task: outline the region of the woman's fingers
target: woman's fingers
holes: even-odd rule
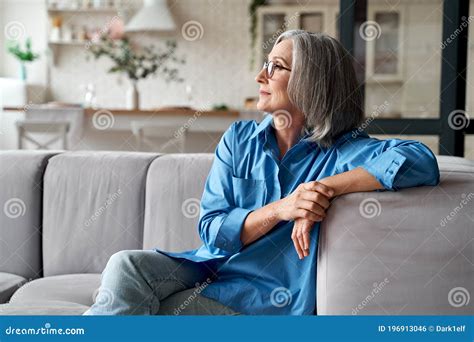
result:
[[[304,257],[303,251],[301,247],[298,239],[296,233],[298,229],[299,228],[295,227],[293,229],[292,236],[291,236],[297,253],[300,260],[301,259]],[[295,222],[295,226],[297,225]]]
[[[312,182],[304,183],[304,187],[306,190],[319,192],[323,194],[327,197],[330,197],[334,195],[334,190],[324,184],[317,181],[310,181]]]
[[[317,215],[324,217],[326,216],[325,209],[323,208],[318,204],[314,202],[307,200],[299,200],[297,206],[301,209],[305,209],[312,212]]]
[[[310,242],[310,235],[311,229],[310,225],[308,228],[307,224],[309,225],[307,221],[303,222],[302,232],[303,242],[303,248],[305,256],[308,256],[309,254]]]
[[[300,218],[305,219],[307,219],[316,222],[322,221],[322,219],[323,217],[309,210],[300,208],[296,210],[296,219]]]
[[[300,226],[297,232],[297,237],[301,251],[303,259],[306,255],[304,247],[304,242],[302,232],[302,230]]]
[[[300,259],[301,259],[309,255],[310,241],[310,233],[314,222],[306,220],[300,219],[295,222],[294,228],[292,234],[292,238],[295,248]]]
[[[307,200],[316,203],[324,209],[327,209],[330,205],[330,203],[327,197],[317,192],[311,191],[303,191],[301,194],[301,199]]]

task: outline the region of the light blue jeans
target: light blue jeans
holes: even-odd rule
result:
[[[215,271],[205,264],[182,259],[175,259],[154,250],[126,250],[115,253],[111,256],[101,276],[101,284],[94,304],[82,315],[235,315],[239,314],[228,307],[214,300],[200,294],[203,288],[216,276]]]

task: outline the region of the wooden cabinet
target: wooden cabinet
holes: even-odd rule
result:
[[[333,5],[318,5],[304,6],[286,5],[262,6],[257,9],[257,34],[256,53],[257,59],[256,71],[260,68],[272,48],[275,41],[282,32],[292,29],[301,29],[313,32],[324,32],[332,36],[337,37],[337,16],[339,8],[336,3]]]

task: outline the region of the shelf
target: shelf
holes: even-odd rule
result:
[[[49,41],[48,44],[53,45],[57,45],[76,46],[91,45],[95,45],[98,43],[94,43],[89,40],[87,40],[81,41],[77,40],[75,41]]]
[[[78,9],[70,8],[48,8],[48,12],[61,12],[80,13],[106,13],[117,12],[118,10],[117,8],[113,7],[102,7],[100,8],[76,8]]]

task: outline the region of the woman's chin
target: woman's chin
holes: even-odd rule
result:
[[[267,105],[269,104],[263,103],[261,102],[263,101],[259,101],[256,106],[257,110],[265,112],[269,112],[270,110],[270,106]]]

